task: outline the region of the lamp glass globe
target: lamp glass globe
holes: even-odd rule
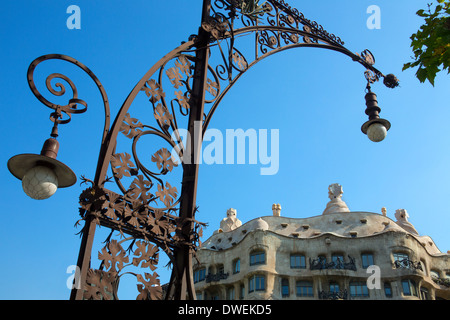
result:
[[[367,135],[370,140],[374,142],[379,142],[383,140],[384,140],[387,135],[387,130],[385,126],[383,124],[379,123],[372,123],[367,130]]]
[[[58,187],[58,180],[56,175],[53,170],[47,167],[43,166],[35,166],[26,173],[22,179],[22,186],[25,193],[32,198],[37,200],[41,200],[46,199],[52,196],[56,191]]]

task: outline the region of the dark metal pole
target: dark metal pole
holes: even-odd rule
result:
[[[182,300],[187,299],[195,299],[195,292],[192,274],[192,244],[193,220],[195,216],[197,185],[198,181],[199,159],[201,154],[202,140],[202,127],[204,112],[205,92],[207,77],[209,52],[208,43],[211,35],[200,27],[197,42],[197,47],[194,74],[192,93],[189,101],[190,109],[188,124],[188,128],[191,144],[186,146],[187,157],[184,157],[182,187],[181,193],[180,214],[179,214],[182,227],[180,235],[186,244],[181,247],[176,249],[174,253],[175,261],[172,272],[171,280],[166,299]],[[209,18],[211,4],[210,0],[203,0],[202,24]]]
[[[84,287],[86,282],[87,276],[90,266],[91,254],[96,227],[96,224],[90,216],[85,222],[85,226],[83,232],[77,264],[78,270],[76,274],[80,277],[79,281],[75,278],[75,285],[71,292],[70,300],[82,300],[84,293]]]
[[[76,275],[79,275],[79,280],[75,279],[75,285],[72,289],[70,297],[70,300],[83,300],[83,299],[87,277],[88,272],[91,266],[91,256],[95,233],[97,225],[92,216],[87,216],[84,227],[82,231],[82,238],[77,263],[77,267],[78,269]],[[110,152],[108,155],[107,151],[111,137],[111,132],[109,132],[102,141],[96,172],[94,183],[94,185],[99,186],[103,184],[101,180],[105,178],[107,166],[103,164],[110,164]],[[109,127],[109,109],[106,115],[107,123]]]

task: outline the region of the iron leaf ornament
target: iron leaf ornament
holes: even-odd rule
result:
[[[136,300],[160,300],[162,297],[162,290],[157,272],[144,272],[144,276],[130,271],[124,273],[124,269],[134,266],[139,266],[154,271],[159,259],[159,251],[156,246],[148,242],[142,241],[133,241],[128,251],[124,249],[121,242],[128,241],[132,238],[128,238],[121,241],[112,240],[106,245],[102,249],[98,254],[98,258],[102,261],[101,270],[89,269],[88,276],[85,286],[84,299],[89,300],[118,300],[118,287],[121,275],[128,274],[135,276],[137,281],[136,286],[139,293]],[[129,263],[131,254],[133,256],[132,263]],[[130,250],[130,255],[126,254]],[[136,247],[133,251],[134,246]]]
[[[260,15],[263,15],[266,9],[265,4],[266,6],[266,2],[259,4],[259,0],[238,0],[240,1],[236,1],[236,4],[240,9],[242,13],[252,18],[253,19],[258,19]]]

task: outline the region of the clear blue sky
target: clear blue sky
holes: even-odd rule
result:
[[[340,37],[351,51],[360,52],[369,48],[376,58],[376,67],[386,74],[393,73],[401,80],[401,87],[391,90],[378,83],[373,86],[384,118],[393,123],[386,140],[377,144],[370,141],[359,130],[367,118],[364,113],[364,68],[342,54],[325,50],[301,48],[274,55],[250,69],[224,99],[210,126],[223,132],[227,129],[280,129],[280,162],[278,174],[270,176],[259,175],[261,165],[201,165],[197,200],[199,208],[197,219],[208,223],[204,240],[216,230],[229,207],[237,209],[238,218],[243,222],[271,213],[272,203],[281,203],[283,217],[308,217],[322,214],[327,202],[327,187],[333,183],[340,183],[344,190],[344,199],[352,211],[380,212],[384,206],[393,220],[396,209],[405,208],[410,215],[410,220],[421,235],[430,235],[443,253],[450,249],[449,222],[450,141],[449,118],[450,75],[438,74],[435,87],[419,83],[412,70],[401,72],[403,63],[410,61],[410,36],[423,22],[414,13],[430,1],[408,0],[389,1],[383,0],[308,1],[290,0],[290,4]],[[21,183],[7,171],[6,162],[14,154],[39,152],[51,129],[50,110],[39,102],[28,88],[26,74],[29,63],[40,55],[54,53],[67,54],[84,63],[96,74],[106,89],[114,116],[134,86],[154,63],[197,31],[200,21],[201,1],[174,0],[170,1],[134,1],[42,0],[38,1],[3,1],[0,13],[1,63],[0,103],[3,111],[1,166],[3,205],[0,233],[1,264],[0,269],[0,299],[69,299],[70,291],[66,288],[67,267],[76,263],[80,242],[74,223],[78,220],[78,196],[85,187],[77,184],[70,188],[58,190],[50,200],[40,201],[32,200],[23,193]],[[88,113],[74,116],[71,123],[60,127],[60,151],[57,158],[70,166],[78,176],[93,178],[98,154],[103,117],[101,102],[94,87],[76,81],[82,98],[89,103]],[[73,3],[81,8],[81,30],[68,30],[66,8]],[[369,30],[366,25],[368,6],[374,4],[381,8],[381,29]],[[95,258],[107,233],[101,229],[93,253]],[[160,263],[161,283],[167,282],[169,274]],[[121,297],[133,297],[124,291]],[[54,72],[60,72],[56,63]]]

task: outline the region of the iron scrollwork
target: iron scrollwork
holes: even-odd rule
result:
[[[244,0],[215,0],[211,9],[212,13],[206,22],[202,25],[203,29],[211,34],[211,49],[216,49],[220,52],[215,56],[220,58],[210,62],[210,72],[213,76],[217,85],[213,100],[207,101],[210,105],[209,111],[205,112],[204,131],[208,126],[212,117],[223,97],[243,74],[258,62],[271,55],[288,49],[302,47],[315,47],[333,50],[346,54],[355,61],[363,65],[366,69],[364,76],[370,85],[384,77],[384,84],[391,89],[399,85],[398,79],[392,75],[386,76],[374,67],[375,59],[372,53],[368,50],[364,50],[360,54],[351,52],[344,47],[344,42],[337,36],[327,31],[315,21],[307,19],[303,14],[282,0],[267,0],[261,5],[253,1],[260,9],[256,12],[246,12],[243,7]],[[255,34],[254,45],[248,48],[245,43],[241,45],[241,39],[246,39],[248,34]],[[241,46],[248,49],[240,50]]]
[[[184,147],[178,132],[176,110],[181,117],[189,115],[190,82],[192,78],[191,57],[180,54],[173,59],[174,66],[170,68],[164,74],[173,87],[180,90],[174,92],[174,99],[168,100],[161,84],[163,73],[159,73],[159,79],[147,79],[139,89],[148,99],[152,106],[155,126],[145,125],[128,113],[118,117],[110,130],[109,125],[110,114],[108,100],[102,85],[89,69],[73,58],[62,55],[49,55],[38,58],[30,65],[28,77],[31,90],[42,103],[53,110],[50,118],[55,124],[52,133],[57,136],[56,125],[70,123],[71,115],[87,112],[87,104],[79,98],[77,89],[73,81],[63,74],[53,73],[46,78],[45,83],[50,93],[61,98],[71,92],[68,105],[60,105],[49,101],[38,91],[34,82],[34,71],[39,63],[47,60],[58,59],[73,63],[91,76],[103,96],[105,111],[105,125],[99,159],[109,164],[113,175],[109,178],[96,174],[96,181],[82,177],[82,182],[92,184],[80,194],[80,219],[76,225],[86,222],[79,234],[87,233],[88,221],[92,221],[97,225],[105,226],[111,229],[111,233],[106,240],[106,244],[99,254],[100,269],[89,269],[84,287],[83,298],[94,299],[117,299],[118,282],[124,265],[129,259],[125,252],[136,254],[141,253],[141,258],[135,256],[131,265],[138,266],[140,260],[143,268],[155,269],[159,259],[156,252],[160,249],[167,254],[173,264],[173,249],[187,244],[194,251],[199,244],[204,224],[193,220],[192,232],[189,244],[178,235],[186,221],[181,221],[177,214],[180,199],[178,188],[162,178],[181,165],[174,158],[170,150],[177,150],[177,156],[183,157]],[[157,273],[144,272],[143,276],[133,272],[138,281],[138,299],[162,299],[162,293]],[[158,149],[149,158],[155,168],[151,169],[140,160],[137,149],[138,144],[143,138],[151,135],[162,139],[169,145]],[[111,142],[107,140],[115,129],[131,141],[131,153],[115,151],[108,154],[107,147]],[[116,181],[119,193],[105,188],[105,183]],[[131,242],[127,250],[122,250],[121,244],[125,241]],[[113,239],[115,231],[124,239],[120,241]],[[62,80],[68,84],[67,88],[61,81],[53,85],[56,80]],[[211,82],[210,86],[212,93],[215,84]],[[120,260],[108,261],[108,257]],[[167,61],[162,68],[167,67]]]
[[[395,260],[393,266],[396,269],[410,269],[419,270],[423,271],[422,264],[420,261],[413,261],[409,259],[405,258],[406,259],[399,260]]]
[[[153,300],[160,299],[162,292],[157,272],[151,273],[144,272],[144,275],[138,274],[131,272],[123,272],[127,267],[140,265],[144,268],[148,268],[153,272],[156,268],[159,257],[158,248],[150,243],[145,241],[137,241],[133,238],[126,238],[121,241],[112,240],[98,253],[98,257],[102,262],[102,268],[89,270],[84,293],[84,299],[91,300],[118,300],[118,288],[120,279],[123,275],[128,274],[134,275],[137,279],[139,284],[137,286],[139,293],[136,300]],[[122,248],[122,242],[132,240],[131,246],[127,249]],[[133,257],[130,263],[130,253],[133,252]]]
[[[125,237],[130,234],[133,239],[143,239],[139,243],[148,246],[153,243],[167,255],[172,266],[176,268],[174,249],[187,245],[194,252],[201,242],[202,228],[206,225],[195,220],[185,221],[178,216],[178,207],[181,200],[179,189],[164,177],[183,165],[184,155],[186,148],[178,129],[180,119],[189,115],[193,72],[192,63],[193,57],[187,54],[177,54],[174,58],[163,62],[155,77],[147,78],[139,88],[141,94],[145,95],[152,109],[154,125],[143,124],[140,120],[132,116],[129,110],[117,122],[118,130],[131,144],[131,153],[114,150],[110,157],[110,165],[113,176],[104,182],[115,181],[120,193],[114,192],[105,188],[103,183],[99,186],[89,179],[83,178],[85,182],[89,182],[93,185],[84,191],[80,197],[80,214],[83,221],[90,217],[99,225],[105,226]],[[162,299],[162,290],[152,289],[160,286],[157,273],[144,273],[145,277],[137,275],[139,294],[137,299]],[[139,144],[147,137],[156,137],[167,145],[158,149],[149,157],[152,167],[142,160],[138,151]],[[186,223],[194,223],[188,242],[180,235]],[[166,82],[173,88],[173,92],[164,91],[164,86]],[[211,80],[207,88],[213,93],[215,83]],[[103,251],[114,241],[109,238]],[[158,259],[153,259],[152,262],[156,265]],[[115,278],[107,277],[105,279],[117,279],[117,274]],[[95,294],[89,298],[98,298]],[[94,270],[94,274],[102,274]]]
[[[337,291],[338,292],[332,291],[319,291],[318,294],[319,299],[324,300],[347,300],[348,298],[348,293],[347,289],[343,289],[345,290]]]
[[[330,49],[344,53],[367,68],[367,80],[376,81],[384,75],[373,67],[374,57],[367,49],[359,56],[344,48],[340,38],[328,32],[316,22],[306,19],[303,14],[283,1],[269,0],[261,5],[243,0],[213,0],[210,14],[202,20],[202,32],[207,34],[210,40],[205,42],[198,36],[194,36],[160,60],[143,76],[124,102],[110,128],[109,104],[105,90],[91,70],[73,58],[61,55],[42,56],[31,63],[27,77],[31,90],[42,103],[53,110],[51,118],[55,124],[53,134],[57,136],[56,125],[70,122],[71,115],[85,112],[88,106],[78,95],[76,87],[68,77],[57,73],[51,74],[46,80],[47,89],[54,95],[60,97],[66,95],[66,87],[60,83],[51,86],[53,79],[61,79],[68,84],[72,92],[67,105],[54,104],[43,97],[34,84],[33,73],[38,63],[52,59],[60,59],[74,64],[90,76],[101,93],[105,111],[105,122],[96,174],[93,180],[82,177],[83,182],[92,184],[80,194],[80,219],[77,224],[85,223],[80,233],[84,238],[93,233],[88,229],[99,225],[110,228],[111,232],[98,255],[100,266],[97,270],[90,266],[86,274],[82,297],[90,299],[118,299],[117,288],[122,274],[134,274],[137,280],[138,299],[162,299],[158,275],[155,271],[160,250],[168,256],[173,268],[178,268],[174,254],[178,247],[188,248],[194,254],[199,244],[204,224],[192,218],[182,218],[179,212],[182,199],[177,172],[187,169],[190,150],[179,129],[184,128],[196,98],[193,87],[196,77],[197,52],[202,49],[216,50],[219,54],[209,54],[209,63],[206,69],[204,110],[202,128],[204,134],[216,109],[224,96],[243,74],[261,60],[273,54],[287,49],[308,46]],[[139,118],[137,109],[129,110],[137,97],[146,98],[145,115]],[[249,34],[256,36],[251,50],[243,50],[239,41]],[[131,266],[149,269],[144,275],[123,271]],[[140,151],[156,145],[146,143],[151,138],[158,139],[158,146],[150,153]],[[357,270],[351,257],[350,262],[341,266],[345,269]],[[117,142],[120,136],[131,149],[123,150],[123,144]],[[314,261],[310,266],[324,269],[322,262]],[[115,189],[106,188],[107,183],[115,182]],[[395,87],[395,79],[391,77],[387,82]],[[122,245],[130,241],[126,251]],[[191,229],[186,237],[186,226]],[[107,178],[108,169],[113,174]],[[118,235],[122,240],[113,239]]]
[[[431,277],[434,283],[435,283],[441,286],[445,286],[446,288],[450,288],[450,279],[446,278],[443,278]]]
[[[54,110],[50,116],[50,120],[55,124],[51,134],[54,138],[58,136],[57,129],[58,124],[68,124],[71,120],[72,114],[81,114],[87,111],[88,107],[86,102],[79,98],[77,88],[72,80],[66,75],[59,73],[53,73],[47,76],[45,80],[45,84],[48,91],[53,95],[57,97],[65,97],[68,104],[63,105],[49,101],[37,88],[34,79],[35,70],[39,64],[46,61],[53,60],[60,60],[68,62],[76,66],[85,72],[93,81],[99,90],[103,100],[105,116],[105,121],[102,140],[102,144],[106,138],[106,133],[109,128],[110,111],[108,98],[104,89],[97,77],[85,65],[73,58],[65,55],[57,54],[50,54],[36,58],[29,66],[27,73],[28,84],[32,92],[39,101],[49,108]],[[65,87],[64,82],[70,87],[70,91]],[[56,82],[55,81],[62,80],[62,82]],[[71,93],[71,97],[66,97]]]
[[[206,283],[215,282],[222,280],[224,280],[228,278],[229,277],[229,273],[219,272],[220,273],[211,274],[213,273],[208,274],[205,279]]]
[[[355,259],[350,256],[348,256],[349,260],[349,262],[342,261],[339,257],[335,260],[330,262],[326,262],[326,258],[320,257],[314,259],[312,261],[310,257],[310,270],[319,270],[334,269],[351,270],[356,271],[356,268]]]

